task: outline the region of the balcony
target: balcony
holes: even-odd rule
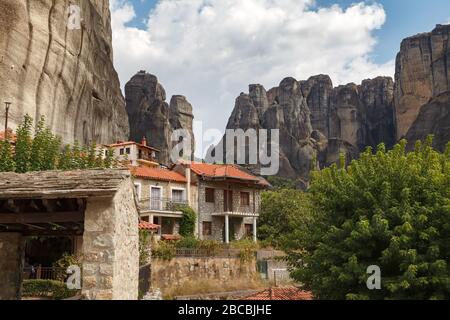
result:
[[[181,208],[189,205],[187,200],[179,200],[163,198],[144,198],[139,201],[139,209],[142,214],[148,213],[153,214],[166,214],[178,216],[181,216],[182,214]]]

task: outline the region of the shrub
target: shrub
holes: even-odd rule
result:
[[[183,212],[183,215],[180,224],[180,235],[184,237],[192,237],[194,236],[196,221],[197,214],[196,213],[193,209],[187,206],[183,206],[179,209]]]
[[[240,259],[245,262],[250,261],[255,258],[256,253],[259,248],[258,244],[253,241],[248,239],[243,239],[245,240],[235,241],[230,243],[230,248],[240,250],[239,255]]]
[[[448,258],[450,254],[450,143],[443,154],[433,150],[431,137],[425,144],[417,143],[414,152],[406,153],[406,140],[395,146],[393,150],[386,152],[384,145],[380,145],[375,155],[370,148],[346,168],[341,164],[340,169],[336,166],[314,173],[310,189],[314,219],[298,244],[297,251],[290,252],[289,257],[294,268],[293,277],[311,290],[317,299],[450,299],[450,264]],[[369,276],[366,272],[371,264],[381,267],[382,290],[368,290],[366,283]]]
[[[47,297],[51,298],[55,300],[60,300],[69,298],[75,296],[78,292],[78,290],[69,290],[64,282],[52,280],[23,280],[23,286],[22,295],[25,297]]]
[[[152,258],[160,259],[165,260],[170,260],[174,258],[176,254],[176,251],[175,244],[170,242],[166,242],[162,241],[163,242],[159,242],[157,246],[155,246],[152,250]]]

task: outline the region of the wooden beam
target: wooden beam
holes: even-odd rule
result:
[[[66,212],[44,213],[0,213],[0,224],[21,224],[46,223],[53,223],[76,222],[80,222],[84,221],[84,212],[73,211],[75,212]]]

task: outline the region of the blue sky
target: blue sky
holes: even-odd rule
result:
[[[438,23],[450,22],[450,0],[371,0],[362,2],[370,3],[375,2],[382,4],[387,14],[387,20],[383,27],[375,32],[378,42],[372,55],[374,60],[379,63],[383,63],[393,58],[398,51],[401,40],[412,35],[430,30]],[[135,8],[137,17],[128,25],[143,28],[144,22],[147,18],[149,13],[159,0],[131,0]],[[343,7],[347,7],[353,3],[362,1],[348,0],[316,0],[317,6],[327,6],[337,4]]]

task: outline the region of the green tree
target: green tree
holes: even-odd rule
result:
[[[33,119],[29,115],[25,115],[24,120],[19,126],[16,132],[17,139],[15,149],[15,157],[14,157],[16,172],[20,173],[24,173],[30,171],[31,167],[30,159],[31,157],[32,143],[32,134],[31,132],[33,123]]]
[[[191,207],[187,206],[182,206],[180,210],[184,213],[183,214],[180,224],[180,228],[179,232],[181,236],[186,237],[193,237],[195,232],[196,218],[197,214],[196,213]]]
[[[370,148],[346,168],[336,166],[312,173],[311,193],[313,221],[297,245],[296,250],[291,250],[289,256],[293,269],[292,276],[311,290],[317,299],[450,299],[450,143],[443,154],[433,150],[431,137],[424,144],[418,143],[414,152],[405,152],[406,140],[395,146],[393,150],[386,152],[384,145],[380,145],[375,155]],[[382,274],[382,290],[368,290],[366,283],[368,277],[367,268],[372,265],[380,266]]]
[[[262,195],[261,214],[259,219],[258,234],[259,239],[265,243],[280,248],[290,248],[293,244],[298,242],[298,236],[302,236],[311,219],[309,194],[293,189],[276,189],[278,190],[264,192]]]
[[[61,140],[53,134],[49,128],[45,126],[45,118],[42,116],[36,126],[35,134],[31,144],[30,165],[30,170],[33,171],[53,170],[56,168],[57,160],[61,143]]]
[[[13,158],[12,149],[12,148],[9,142],[4,141],[0,141],[0,172],[11,172],[15,170],[15,163]]]

